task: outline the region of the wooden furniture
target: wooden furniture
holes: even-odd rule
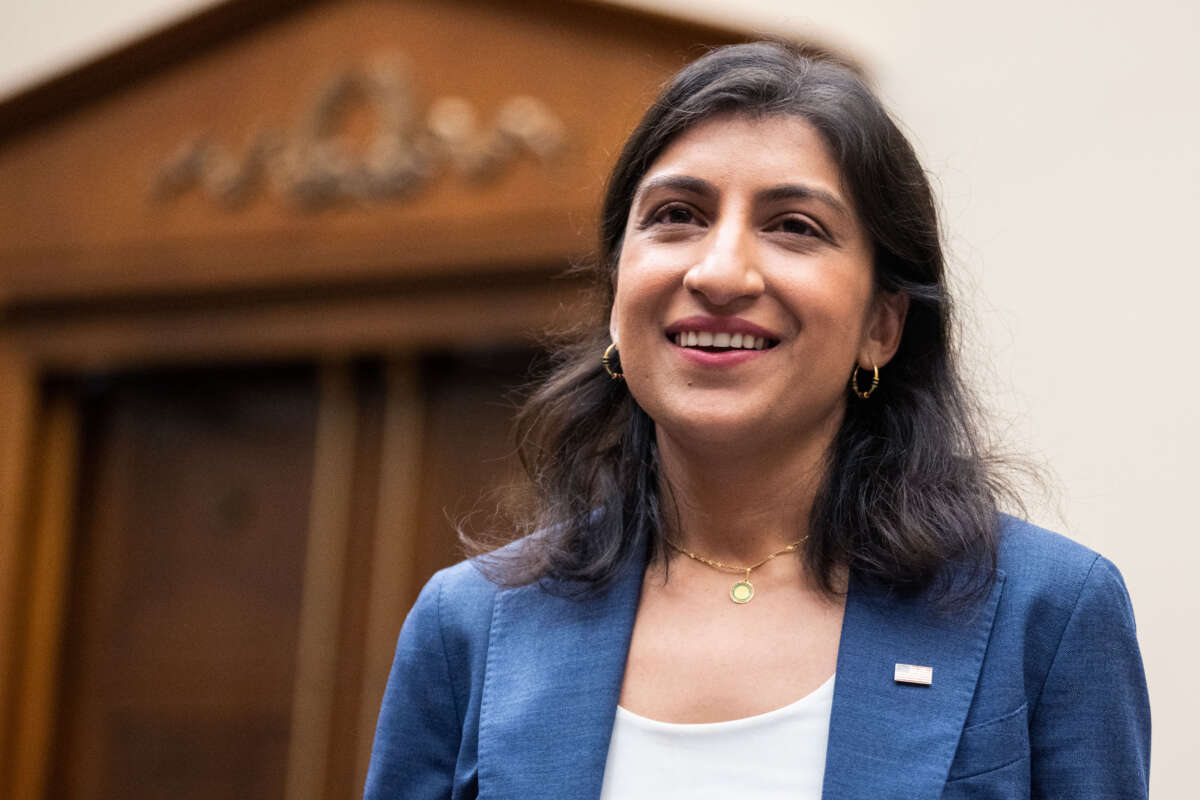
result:
[[[480,492],[515,477],[505,391],[521,381],[539,348],[536,332],[593,315],[578,279],[559,277],[566,265],[589,254],[597,202],[614,152],[661,80],[705,45],[731,41],[730,34],[583,2],[451,1],[270,2],[229,2],[0,105],[0,795],[9,798],[342,798],[359,797],[379,700],[404,612],[431,571],[458,559],[451,519],[489,505]]]

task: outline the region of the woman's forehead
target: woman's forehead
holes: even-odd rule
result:
[[[836,196],[844,202],[841,174],[823,138],[806,119],[793,115],[754,116],[743,114],[730,114],[709,118],[683,131],[660,153],[639,182],[637,196],[662,183],[665,176],[697,178],[713,186],[747,183],[765,186],[773,184],[803,184]]]

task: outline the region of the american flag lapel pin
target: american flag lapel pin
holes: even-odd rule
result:
[[[933,667],[908,664],[895,663],[894,682],[899,683],[927,686],[932,684]]]

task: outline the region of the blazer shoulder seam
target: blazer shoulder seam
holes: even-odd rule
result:
[[[1036,694],[1029,708],[1031,718],[1039,703],[1046,684],[1058,661],[1064,639],[1073,619],[1078,611],[1080,601],[1083,595],[1084,590],[1096,566],[1101,560],[1100,554],[1093,551],[1093,557],[1078,586],[1070,610],[1055,643],[1054,654],[1037,690]]]
[[[443,594],[445,587],[445,581],[439,579],[437,589],[436,615],[439,640],[444,667],[450,684],[450,694],[455,713],[456,724],[461,731],[463,720],[459,706],[458,693],[454,684],[454,679],[449,660],[445,638],[445,631],[442,618]]]

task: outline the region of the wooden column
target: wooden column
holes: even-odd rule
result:
[[[57,708],[59,668],[63,644],[63,628],[68,594],[79,453],[79,409],[76,397],[62,392],[50,396],[39,437],[33,501],[28,585],[26,589],[26,624],[15,710],[17,736],[13,750],[13,800],[40,800],[45,797]]]
[[[416,580],[413,555],[418,532],[424,411],[424,399],[415,362],[406,360],[391,363],[386,367],[385,389],[386,395],[377,512],[373,541],[365,633],[357,742],[355,798],[362,795],[379,709],[390,668],[397,638]]]
[[[323,796],[329,762],[330,737],[335,695],[346,554],[349,533],[358,407],[352,372],[347,363],[325,365],[321,371],[309,529],[301,611],[296,680],[291,719],[291,728],[285,800],[319,800]]]
[[[18,644],[23,628],[24,611],[20,601],[24,579],[26,506],[29,472],[28,467],[35,419],[36,375],[32,365],[18,353],[0,343],[0,777],[0,795],[6,794],[13,777],[12,748],[16,738],[16,688],[20,651]]]

